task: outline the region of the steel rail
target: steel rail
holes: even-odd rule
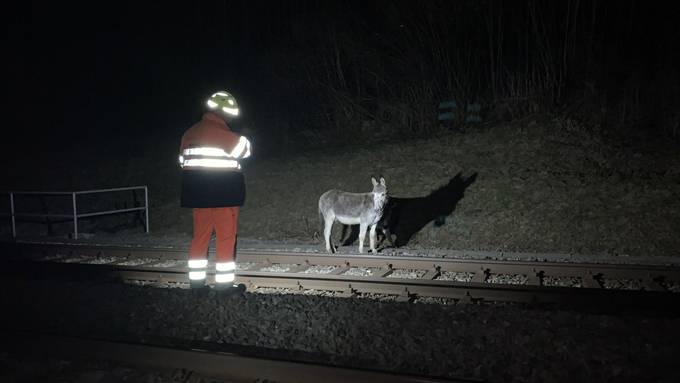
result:
[[[242,283],[251,288],[262,287],[290,288],[293,292],[309,290],[323,290],[334,291],[342,297],[365,293],[396,295],[400,300],[409,300],[425,296],[432,297],[452,298],[464,303],[486,301],[523,302],[566,305],[625,308],[659,308],[666,310],[680,307],[680,294],[654,290],[648,291],[639,291],[593,288],[550,287],[537,284],[504,284],[480,282],[458,282],[447,280],[435,280],[437,272],[427,273],[418,279],[390,278],[394,265],[413,268],[422,265],[431,265],[435,262],[462,262],[458,260],[422,258],[405,260],[401,258],[386,265],[390,258],[365,256],[355,257],[297,254],[239,254],[239,258],[256,262],[252,268],[238,271],[236,283]],[[116,279],[139,281],[149,281],[153,283],[174,282],[179,283],[186,282],[187,267],[173,267],[125,266],[113,264],[101,264],[45,262],[10,260],[4,270],[26,270],[34,277],[51,277],[68,276],[77,278]],[[301,270],[307,268],[306,262],[339,266],[334,272],[323,274],[316,273],[260,271],[266,266],[278,261],[291,264],[303,263],[294,269]],[[350,262],[376,267],[378,272],[371,277],[346,275],[341,274],[349,269]],[[463,264],[467,268],[494,265],[503,266],[502,262],[475,261],[470,264],[466,259]],[[509,268],[518,271],[520,266],[537,267],[533,264],[510,262]],[[88,251],[105,251],[111,249],[92,247],[87,247]],[[136,254],[136,248],[124,248],[127,253]],[[154,249],[142,249],[145,255],[153,253]],[[213,283],[213,274],[209,274],[209,282]],[[168,254],[167,249],[162,249],[161,254]],[[620,265],[615,265],[617,269],[626,270]],[[41,248],[40,255],[46,250]]]
[[[492,274],[519,274],[527,276],[529,284],[541,284],[544,277],[572,277],[581,278],[585,287],[601,287],[603,279],[632,279],[639,280],[650,290],[664,290],[661,284],[669,281],[680,283],[680,267],[652,265],[553,262],[483,260],[424,257],[404,257],[349,254],[334,255],[294,252],[286,252],[259,250],[240,250],[238,254],[238,262],[268,265],[275,264],[300,264],[299,270],[303,270],[305,266],[333,266],[345,268],[358,267],[374,268],[384,270],[410,269],[426,271],[425,278],[435,279],[443,272],[467,272],[475,274],[473,281],[483,282]],[[27,257],[46,256],[59,252],[70,255],[123,257],[134,258],[147,258],[161,260],[186,260],[186,249],[64,244],[53,244],[22,242],[9,243],[4,241],[0,246],[3,251],[15,252]]]
[[[61,358],[72,358],[82,360],[103,360],[171,372],[180,369],[189,370],[196,381],[200,378],[219,379],[242,382],[267,381],[305,383],[316,383],[322,381],[326,383],[363,382],[427,383],[448,382],[473,382],[468,380],[396,373],[370,369],[357,369],[297,360],[285,359],[281,357],[262,357],[256,354],[254,350],[244,354],[241,346],[232,351],[227,347],[222,346],[220,351],[185,347],[96,339],[88,339],[57,335],[22,332],[8,334],[4,337],[6,346],[10,346],[14,352],[19,351],[24,356],[36,353],[40,355],[57,355]]]

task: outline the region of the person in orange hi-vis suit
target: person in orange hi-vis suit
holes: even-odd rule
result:
[[[234,96],[222,90],[213,94],[206,102],[206,111],[199,122],[190,127],[183,135],[181,141],[179,160],[182,171],[181,206],[191,208],[193,212],[193,237],[189,252],[189,280],[192,288],[202,288],[206,286],[209,242],[214,230],[216,238],[215,287],[222,289],[234,288],[236,266],[235,262],[236,238],[239,207],[244,205],[245,197],[245,183],[242,168],[242,160],[251,156],[251,145],[248,139],[232,131],[227,124],[240,113]]]

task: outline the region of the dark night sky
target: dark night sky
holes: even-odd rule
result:
[[[14,132],[19,138],[50,145],[57,143],[108,139],[117,136],[129,137],[152,136],[166,131],[175,135],[198,117],[200,103],[207,94],[218,88],[226,88],[239,95],[252,81],[252,71],[245,69],[257,47],[244,45],[241,22],[237,16],[237,10],[222,2],[185,6],[140,2],[136,4],[102,3],[71,4],[45,2],[27,5],[6,14],[9,49],[7,74],[9,86],[6,90],[10,101],[6,106],[15,126],[23,127],[23,134]]]

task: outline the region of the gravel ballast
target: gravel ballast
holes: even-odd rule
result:
[[[8,316],[12,328],[37,328],[45,331],[87,336],[108,336],[161,337],[288,350],[323,356],[329,363],[432,375],[481,379],[494,382],[527,381],[539,382],[568,381],[678,381],[680,373],[675,365],[680,348],[680,318],[647,314],[615,314],[537,309],[515,305],[455,305],[400,302],[370,298],[344,298],[294,294],[246,294],[227,295],[212,291],[195,291],[183,289],[164,289],[131,285],[44,281],[29,283],[17,281],[5,286],[1,294],[4,306],[13,308]]]

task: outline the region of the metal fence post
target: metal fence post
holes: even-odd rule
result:
[[[72,192],[73,215],[74,229],[74,239],[78,239],[78,225],[77,218],[78,218],[77,214],[76,197],[76,193]]]
[[[149,233],[149,211],[148,194],[148,190],[147,186],[144,186],[145,198],[145,212],[146,216],[145,220],[146,228],[146,233]]]
[[[12,224],[12,234],[13,238],[16,238],[16,233],[15,214],[14,201],[13,194],[15,193],[10,193],[11,216]]]

